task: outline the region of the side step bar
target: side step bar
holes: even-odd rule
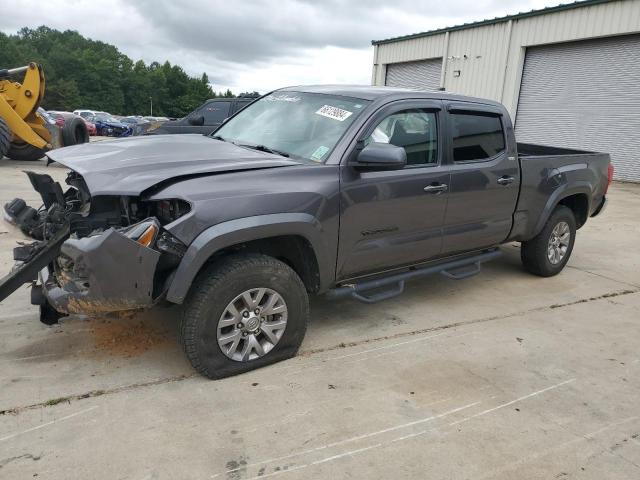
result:
[[[482,263],[495,259],[502,254],[500,250],[494,249],[483,253],[438,264],[415,269],[372,280],[340,287],[327,291],[326,297],[333,299],[342,298],[348,296],[365,303],[374,303],[395,297],[403,293],[405,281],[411,279],[439,273],[449,278],[457,280],[469,277],[480,272]],[[387,286],[391,289],[376,293],[365,295],[368,291],[380,289]]]

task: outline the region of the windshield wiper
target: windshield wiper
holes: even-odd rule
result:
[[[275,154],[276,154],[287,158],[291,156],[288,153],[278,150],[267,147],[264,145],[256,145],[242,144],[238,144],[238,146],[239,146],[256,150],[268,153]]]
[[[216,136],[212,136],[211,138],[225,142],[227,141],[222,137],[218,135],[214,135]]]

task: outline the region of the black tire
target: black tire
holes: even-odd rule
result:
[[[11,132],[8,126],[4,119],[0,116],[0,160],[9,152],[12,136]]]
[[[12,142],[6,156],[13,160],[22,161],[34,161],[39,160],[44,157],[46,151],[42,149],[33,146],[25,142]]]
[[[560,205],[555,208],[542,230],[537,236],[530,240],[522,243],[521,254],[521,259],[524,266],[527,271],[533,274],[544,277],[548,277],[556,275],[562,270],[568,261],[571,255],[575,241],[576,233],[576,224],[575,217],[571,209],[565,206]],[[569,226],[569,238],[566,251],[560,261],[554,264],[549,258],[548,253],[549,245],[554,228],[564,222]]]
[[[89,142],[89,136],[86,124],[81,118],[77,117],[67,118],[62,129],[63,145],[66,146],[70,146]]]
[[[272,257],[258,254],[230,255],[206,267],[196,278],[186,299],[181,326],[181,340],[183,348],[193,367],[201,374],[213,380],[245,372],[295,356],[305,335],[309,314],[308,296],[304,284],[296,273],[286,264]],[[264,356],[246,361],[233,360],[226,355],[218,344],[218,323],[230,303],[239,295],[246,291],[255,288],[268,288],[278,293],[284,301],[287,309],[287,323],[280,339]]]

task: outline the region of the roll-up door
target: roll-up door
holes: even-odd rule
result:
[[[386,78],[385,85],[389,86],[407,88],[422,90],[439,90],[442,65],[442,58],[436,59],[388,64],[386,70]]]
[[[640,35],[632,35],[527,48],[516,118],[517,141],[598,151],[610,153],[615,169],[615,179],[640,182]]]

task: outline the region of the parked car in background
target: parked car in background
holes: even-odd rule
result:
[[[97,131],[97,135],[104,136],[122,137],[131,136],[133,132],[131,126],[116,119],[111,115],[104,113],[100,113],[88,117],[88,120],[94,123]]]
[[[47,114],[50,120],[54,122],[56,126],[60,128],[61,134],[61,142],[62,146],[68,146],[89,142],[90,129],[85,120],[81,117],[70,112],[62,111],[49,111],[45,113]],[[43,116],[43,111],[39,113]],[[93,126],[93,130],[95,130],[95,126]]]
[[[87,127],[87,130],[90,136],[97,136],[97,129],[96,125],[92,122],[83,118]]]
[[[87,133],[91,136],[97,135],[97,130],[95,124],[80,116],[71,112],[61,111],[48,111],[48,113],[54,120],[56,124],[61,127],[64,127],[65,121],[71,118],[79,118],[84,121],[87,129]]]
[[[119,122],[126,124],[132,128],[132,135],[141,135],[145,133],[153,124],[145,118],[141,117],[131,116],[126,117],[122,117]]]
[[[65,124],[65,119],[63,115],[63,112],[55,111],[47,111],[47,113],[53,120],[57,126],[61,127]]]
[[[227,118],[241,110],[255,100],[257,97],[239,97],[235,98],[218,98],[209,100],[183,118],[173,121],[167,121],[157,126],[149,129],[148,134],[170,134],[199,133],[207,135],[216,130],[224,121]]]
[[[90,118],[88,117],[94,116],[100,113],[104,113],[106,112],[102,112],[93,110],[84,109],[80,109],[78,110],[74,110],[72,113],[76,115],[80,116],[85,119]]]
[[[171,120],[167,117],[149,116],[147,116],[142,117],[142,118],[150,122],[165,122]]]

